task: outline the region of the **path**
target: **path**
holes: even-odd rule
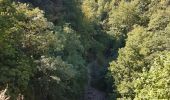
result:
[[[95,77],[98,72],[96,71],[98,71],[97,68],[98,70],[97,66],[97,62],[95,61],[91,63],[88,65],[88,83],[85,89],[85,91],[84,100],[108,100],[106,98],[106,94],[103,92],[96,89],[91,86],[91,81],[96,79],[95,78]]]

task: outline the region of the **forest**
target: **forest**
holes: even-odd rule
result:
[[[0,100],[169,100],[170,98],[170,0],[0,0]]]

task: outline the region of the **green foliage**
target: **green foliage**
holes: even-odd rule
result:
[[[58,99],[63,100],[78,100],[82,94],[86,77],[85,61],[82,55],[84,51],[84,47],[81,43],[80,38],[75,31],[72,30],[69,25],[63,26],[63,28],[56,26],[49,22],[44,17],[43,11],[42,11],[37,8],[31,8],[28,4],[17,3],[11,2],[7,0],[2,0],[0,3],[0,34],[1,32],[0,39],[0,68],[1,72],[0,77],[0,82],[1,86],[8,84],[9,86],[9,91],[12,98],[16,98],[19,93],[25,95],[25,99],[32,100],[45,100],[47,99],[54,100]],[[66,95],[70,93],[72,95]]]
[[[162,77],[163,73],[162,74],[160,70],[159,76],[156,76],[156,72],[152,72],[153,66],[155,67],[157,65],[153,65],[156,63],[155,59],[158,59],[160,54],[162,54],[167,57],[168,53],[162,53],[170,50],[170,45],[169,47],[170,40],[170,36],[168,28],[169,30],[169,12],[168,7],[164,9],[152,9],[153,5],[152,6],[153,2],[150,2],[150,5],[148,5],[152,7],[147,9],[149,10],[142,12],[149,18],[149,22],[147,26],[145,24],[144,26],[140,24],[136,25],[133,25],[133,26],[130,32],[127,32],[127,38],[125,47],[120,49],[119,51],[119,55],[116,61],[111,62],[110,69],[112,73],[113,78],[114,78],[117,89],[117,92],[121,95],[117,97],[119,98],[134,99],[164,99],[169,98],[169,96],[163,84],[158,85],[159,83],[158,79],[162,80],[158,77]],[[126,24],[130,25],[132,21],[136,20],[133,18],[134,19]],[[162,66],[162,67],[164,71],[164,65],[159,65],[157,66]],[[156,91],[161,91],[161,93],[156,93]],[[164,77],[163,79],[168,80],[168,78]],[[140,17],[140,14],[136,14]],[[120,26],[124,24],[121,24],[117,26]],[[139,7],[138,3],[136,6]],[[133,12],[132,12],[128,14],[135,13]],[[157,80],[158,81],[153,81],[153,80]],[[136,21],[135,24],[137,24]],[[169,86],[168,83],[167,86]],[[165,61],[166,63],[166,58]],[[153,75],[150,74],[152,73]]]
[[[99,22],[105,20],[107,16],[107,13],[109,9],[109,6],[110,0],[95,0],[87,1],[89,0],[84,0],[82,5],[82,9],[84,14],[88,20],[95,22]]]
[[[0,58],[1,72],[2,72],[0,76],[1,78],[1,85],[10,84],[8,85],[14,88],[15,86],[16,90],[14,93],[17,92],[22,92],[26,90],[28,83],[29,79],[33,74],[34,66],[31,66],[32,58],[28,56],[22,52],[22,46],[24,43],[22,44],[22,38],[23,38],[21,34],[22,32],[21,28],[22,26],[18,18],[20,18],[20,20],[24,20],[24,16],[21,12],[17,12],[17,9],[15,8],[15,4],[13,4],[9,1],[8,0],[6,1],[1,1],[0,5],[4,5],[0,7],[1,11],[0,19],[2,20],[2,25],[1,23],[0,27],[3,27],[0,29],[1,37],[0,42],[1,48],[0,50],[1,54]],[[21,89],[23,90],[19,90],[19,88]],[[21,5],[20,6],[21,8]]]
[[[169,77],[170,63],[170,53],[165,51],[166,52],[162,52],[164,53],[159,54],[159,56],[155,58],[153,63],[150,66],[150,70],[148,71],[144,71],[137,80],[134,80],[136,96],[135,97],[136,100],[145,98],[146,99],[168,99],[170,96],[169,81],[170,81]]]
[[[19,94],[24,96],[26,100],[78,100],[82,97],[85,84],[87,79],[86,75],[87,71],[86,65],[94,61],[97,68],[97,77],[93,85],[97,87],[106,87],[104,82],[102,82],[105,78],[107,68],[102,66],[106,66],[112,55],[117,60],[110,62],[108,77],[108,82],[114,81],[113,82],[114,93],[113,97],[116,96],[121,99],[147,99],[167,99],[170,97],[169,90],[169,79],[170,41],[170,4],[169,0],[89,0],[55,0],[46,0],[51,5],[40,5],[44,0],[32,1],[28,1],[30,5],[17,2],[18,0],[14,1],[8,0],[0,0],[0,81],[0,88],[2,88],[8,84],[9,87],[8,92],[10,94],[11,100],[17,98]],[[36,5],[45,10],[43,11],[38,8],[32,8]],[[111,91],[107,87],[106,91]],[[112,75],[113,79],[109,79]],[[53,23],[48,21],[49,20],[53,21]],[[44,13],[47,18],[44,17]]]
[[[116,1],[118,0],[113,0],[110,5],[110,9],[111,9],[109,13],[108,22],[106,23],[107,25],[107,33],[114,37],[116,41],[115,45],[116,48],[121,47],[125,45],[125,41],[124,41],[127,37],[127,33],[133,29],[133,25],[138,24],[144,26],[147,24],[148,19],[146,15],[145,16],[145,12],[147,8],[148,4],[148,0],[136,0],[128,1],[124,0]]]

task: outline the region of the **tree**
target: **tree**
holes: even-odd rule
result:
[[[69,26],[55,26],[45,18],[43,12],[37,8],[33,8],[26,4],[19,3],[8,0],[2,0],[0,3],[0,13],[1,11],[0,20],[0,33],[2,33],[0,36],[0,67],[1,72],[0,77],[0,85],[3,86],[7,84],[9,85],[9,91],[11,98],[15,99],[19,93],[24,94],[25,99],[32,100],[44,100],[48,99],[53,100],[59,99],[64,100],[66,99],[73,100],[79,99],[82,94],[80,93],[84,87],[83,88],[86,75],[85,66],[85,61],[82,55],[84,47],[81,43],[80,38]],[[67,94],[73,94],[71,95],[63,96]],[[77,58],[79,60],[73,60]]]
[[[135,86],[135,90],[136,94],[135,99],[144,99],[142,98],[149,99],[168,99],[170,97],[169,90],[169,84],[170,78],[169,80],[169,75],[170,61],[169,63],[170,58],[169,58],[170,56],[168,51],[166,51],[162,53],[157,57],[156,57],[153,63],[151,64],[150,69],[148,72],[143,72],[137,80],[134,80]]]
[[[169,8],[163,9],[162,10],[158,9],[157,10],[153,12],[151,6],[147,12],[146,16],[149,16],[149,22],[147,26],[141,26],[140,24],[136,25],[133,25],[133,27],[131,31],[127,33],[127,38],[125,47],[120,49],[119,51],[119,55],[116,61],[113,61],[110,66],[110,69],[112,73],[112,75],[115,81],[115,83],[117,87],[117,92],[121,95],[120,98],[124,98],[123,97],[132,99],[136,98],[138,99],[144,97],[140,97],[143,95],[142,91],[147,91],[147,86],[145,87],[143,81],[143,77],[148,77],[149,73],[152,68],[154,61],[155,63],[154,59],[158,59],[156,58],[159,57],[159,54],[166,51],[169,51],[169,46],[168,44],[170,43],[169,36],[170,38],[169,31],[169,20]],[[153,96],[157,96],[154,98],[166,98],[153,93],[155,95],[145,94],[149,96],[145,99],[153,99]],[[138,81],[143,85],[138,86],[141,88],[145,88],[145,89],[138,89],[138,87],[136,87],[136,85]],[[150,87],[148,90],[148,92],[150,88],[151,92],[153,92],[152,89],[154,90],[154,87]],[[150,80],[151,79],[147,78],[145,82]],[[155,81],[160,79],[155,77]],[[138,92],[141,91],[141,95],[139,92],[139,98],[138,97]],[[134,81],[138,79],[140,79],[140,80],[136,81]],[[144,74],[144,76],[140,76],[142,75]],[[152,4],[153,2],[149,3]]]

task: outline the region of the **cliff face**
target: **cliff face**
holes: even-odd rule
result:
[[[42,10],[44,10],[46,14],[48,19],[50,20],[48,21],[57,22],[58,21],[61,15],[60,11],[61,13],[63,9],[63,0],[17,0],[17,1],[25,3],[29,3],[33,5],[34,7],[38,7]]]

